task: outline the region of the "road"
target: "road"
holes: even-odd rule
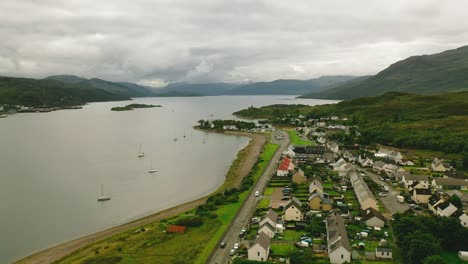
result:
[[[236,242],[240,242],[239,233],[250,221],[259,201],[259,197],[255,197],[255,191],[259,191],[262,193],[275,169],[282,152],[287,149],[290,143],[289,137],[287,133],[281,132],[284,136],[284,138],[281,142],[280,146],[267,166],[265,170],[252,189],[245,202],[236,216],[232,221],[232,225],[228,229],[223,237],[223,241],[227,244],[225,248],[216,247],[215,251],[207,263],[220,264],[224,264],[229,263],[229,253]]]
[[[400,193],[394,189],[388,182],[382,181],[379,179],[379,175],[376,174],[372,172],[365,170],[363,170],[372,180],[380,185],[383,184],[387,186],[388,186],[389,190],[386,197],[379,197],[382,202],[387,210],[390,214],[394,214],[400,212],[400,213],[405,211],[409,209],[409,205],[406,203],[402,203],[398,202],[396,197]]]

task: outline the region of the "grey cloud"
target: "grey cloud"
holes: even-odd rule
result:
[[[122,80],[150,84],[183,81],[195,82],[224,81],[234,82],[251,80],[258,81],[282,78],[299,78],[303,79],[334,74],[351,74],[355,75],[374,74],[394,62],[412,55],[432,53],[465,45],[468,38],[466,14],[468,3],[462,0],[446,2],[434,0],[424,1],[363,1],[326,0],[320,1],[278,1],[274,0],[256,1],[247,0],[227,1],[210,0],[190,1],[173,0],[97,1],[88,0],[74,1],[44,0],[28,1],[2,0],[0,6],[0,75],[34,77],[39,78],[54,74],[74,74],[86,77],[97,77],[112,80]]]

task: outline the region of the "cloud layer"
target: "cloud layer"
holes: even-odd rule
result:
[[[467,44],[468,36],[467,2],[430,0],[412,1],[335,1],[276,1],[234,0],[230,1],[208,0],[187,1],[169,0],[116,0],[108,1],[80,0],[32,0],[28,1],[4,0],[0,2],[0,75],[41,78],[53,74],[72,74],[88,77],[96,77],[117,81],[129,81],[158,86],[168,82],[180,81],[197,82],[215,82],[266,81],[283,78],[307,79],[324,75],[342,74],[359,75],[374,74],[394,62],[412,55],[438,52]]]

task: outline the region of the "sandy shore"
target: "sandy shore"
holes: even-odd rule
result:
[[[205,203],[207,197],[203,197],[196,200],[174,207],[167,209],[145,217],[125,224],[89,235],[61,244],[52,247],[29,256],[14,263],[23,263],[44,264],[51,263],[60,259],[87,245],[125,231],[131,229],[136,228],[149,223],[176,215],[193,209],[200,205]],[[266,136],[262,134],[232,131],[222,133],[226,135],[244,136],[252,138],[248,145],[238,153],[238,157],[233,163],[226,177],[225,183],[215,192],[220,191],[225,189],[239,186],[243,177],[247,176],[251,169],[255,164],[259,155],[261,152],[266,141]]]

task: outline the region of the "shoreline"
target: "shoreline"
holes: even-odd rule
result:
[[[225,189],[232,188],[238,186],[243,178],[249,173],[250,169],[249,165],[253,166],[256,162],[258,156],[261,152],[266,141],[266,135],[259,133],[255,133],[236,131],[231,131],[219,132],[195,128],[195,129],[212,133],[218,133],[226,135],[239,136],[245,136],[250,138],[249,144],[238,152],[236,157],[233,161],[225,177],[223,184],[209,194],[200,198],[163,210],[118,226],[80,237],[45,249],[15,261],[12,263],[27,263],[42,264],[51,263],[59,260],[71,254],[76,251],[93,243],[110,237],[119,233],[153,222],[174,216],[181,213],[191,210],[205,203],[208,196],[219,192]],[[238,167],[242,162],[244,166]]]

